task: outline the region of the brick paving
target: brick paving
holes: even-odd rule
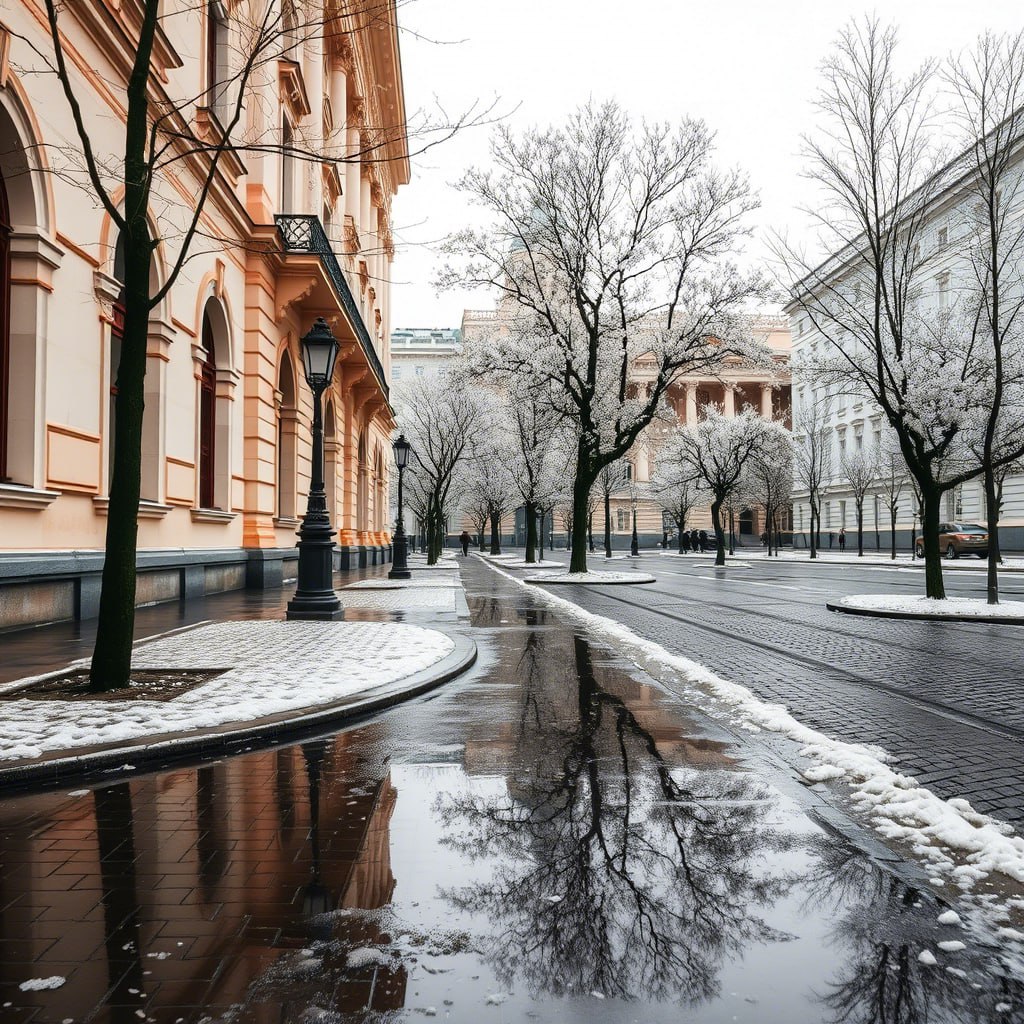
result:
[[[1024,662],[1024,632],[1019,627],[962,623],[933,623],[864,619],[827,612],[824,594],[801,592],[800,578],[785,575],[792,563],[725,581],[715,580],[710,572],[659,573],[658,584],[607,592],[589,588],[558,591],[588,610],[615,619],[674,652],[699,661],[726,678],[749,686],[760,698],[786,704],[802,722],[845,740],[878,744],[894,756],[900,768],[945,797],[965,797],[977,808],[1018,826],[1024,825],[1024,704],[1021,693],[1021,666]],[[874,571],[868,585],[849,576],[857,567],[832,570],[817,567],[804,577],[809,588],[863,591],[891,587],[910,593],[921,581],[909,574]]]

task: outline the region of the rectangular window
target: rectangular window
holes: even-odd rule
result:
[[[946,246],[948,239],[948,230],[945,226],[938,230],[938,245],[940,248]]]
[[[424,367],[418,364],[415,368],[415,376],[420,377],[424,376]]]
[[[392,366],[392,380],[396,381],[401,379],[401,366]]]
[[[937,278],[938,292],[938,302],[940,311],[948,308],[949,302],[949,293],[950,275],[947,273],[941,275]]]
[[[293,127],[285,116],[282,123],[281,142],[282,146],[281,161],[281,213],[296,213],[294,206],[294,162],[290,154],[294,144]]]
[[[230,77],[228,67],[228,20],[226,8],[221,0],[211,0],[207,5],[206,72],[207,104],[223,122],[226,109],[227,81]],[[221,83],[225,83],[225,87],[221,88]]]
[[[840,508],[839,514],[840,526],[846,526],[846,500],[840,500],[839,504]]]

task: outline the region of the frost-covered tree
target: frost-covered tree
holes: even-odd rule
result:
[[[1024,233],[1024,176],[1021,165],[1021,146],[1024,127],[1024,32],[1013,35],[983,34],[969,53],[948,59],[943,76],[954,98],[953,111],[962,128],[961,141],[967,153],[965,200],[961,206],[964,235],[956,241],[969,266],[958,302],[966,306],[964,346],[975,352],[983,368],[979,376],[987,394],[979,434],[972,446],[980,461],[986,499],[989,539],[987,598],[992,605],[999,601],[997,566],[1001,560],[998,531],[999,509],[997,482],[1000,466],[1024,457]]]
[[[711,499],[709,493],[687,457],[687,450],[684,446],[679,431],[674,431],[667,439],[657,453],[655,467],[651,480],[651,491],[654,498],[671,517],[677,529],[678,553],[684,552],[683,534],[692,509],[707,505]]]
[[[841,461],[841,469],[851,491],[854,502],[857,527],[857,535],[858,557],[863,557],[863,536],[864,504],[867,496],[877,479],[879,454],[872,448],[867,449],[861,448],[847,454]]]
[[[470,442],[481,421],[481,403],[468,387],[461,384],[453,377],[423,377],[407,383],[394,394],[398,422],[411,444],[417,464],[413,477],[416,482],[414,492],[418,489],[427,538],[428,564],[435,564],[443,547],[446,522],[453,508],[459,489],[459,475]]]
[[[876,473],[878,490],[887,508],[890,524],[890,553],[892,561],[896,559],[896,526],[900,500],[907,487],[907,469],[898,444],[890,431],[885,431],[876,450]]]
[[[457,186],[486,213],[487,227],[455,234],[448,242],[448,252],[462,260],[442,275],[443,284],[492,288],[500,295],[501,329],[476,351],[481,368],[520,375],[531,387],[550,395],[554,407],[574,431],[571,573],[586,571],[587,510],[590,492],[602,468],[624,457],[661,408],[667,389],[682,373],[709,372],[726,356],[755,354],[742,308],[764,292],[762,278],[740,271],[732,259],[745,235],[744,216],[757,205],[744,174],[734,170],[723,172],[712,167],[713,134],[703,122],[688,117],[677,125],[636,123],[613,102],[580,107],[563,126],[529,130],[517,137],[508,127],[499,128],[491,144],[492,168],[470,170]],[[641,386],[633,377],[640,356],[650,369]]]
[[[831,402],[827,396],[818,396],[812,390],[805,400],[800,402],[795,411],[793,451],[794,480],[807,492],[810,517],[809,550],[811,559],[817,558],[820,529],[821,497],[821,488],[830,475],[832,468],[832,455],[831,432],[829,425]]]
[[[965,440],[986,400],[977,385],[973,355],[960,341],[955,318],[949,310],[936,312],[920,308],[936,254],[928,225],[937,195],[950,182],[940,174],[929,99],[934,68],[930,63],[903,78],[898,72],[896,31],[870,17],[845,29],[823,67],[824,82],[818,98],[820,129],[805,145],[806,174],[820,189],[809,212],[819,225],[822,243],[836,255],[821,264],[780,243],[778,251],[795,283],[790,307],[824,338],[825,351],[805,364],[804,372],[814,386],[861,397],[876,404],[895,433],[907,467],[922,494],[926,592],[932,599],[945,597],[938,534],[942,496],[978,472],[978,465],[961,457]]]
[[[512,427],[508,408],[499,396],[489,396],[481,402],[482,414],[467,449],[467,457],[462,469],[460,492],[471,511],[475,524],[480,527],[481,550],[484,549],[484,536],[489,524],[490,530],[490,555],[501,554],[501,522],[516,503],[518,491],[511,463],[510,432]]]
[[[778,554],[780,526],[783,512],[790,507],[793,485],[793,443],[789,430],[775,421],[766,423],[760,440],[753,450],[744,471],[742,488],[751,503],[761,507],[764,515],[764,530],[767,541],[767,555]]]
[[[725,565],[725,539],[721,514],[725,500],[740,487],[747,464],[753,455],[783,428],[779,424],[763,419],[749,408],[730,418],[715,410],[710,411],[704,420],[679,432],[680,442],[686,460],[706,487],[711,496],[711,512],[717,546],[715,564]]]
[[[594,490],[600,497],[603,511],[604,557],[609,560],[612,556],[612,545],[611,496],[617,491],[624,487],[629,477],[629,464],[623,459],[604,465],[598,474]]]

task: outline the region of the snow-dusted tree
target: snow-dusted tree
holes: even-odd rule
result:
[[[610,559],[612,555],[611,495],[622,489],[628,480],[630,472],[628,463],[623,459],[605,465],[598,473],[594,490],[596,495],[600,496],[603,512],[604,550],[605,558]]]
[[[779,423],[773,421],[766,424],[759,442],[753,449],[743,474],[742,489],[750,502],[761,507],[764,515],[764,530],[767,542],[767,554],[778,553],[780,526],[783,512],[790,506],[793,486],[793,443],[789,431]]]
[[[481,551],[484,547],[483,538],[488,525],[490,529],[490,554],[501,554],[501,522],[516,503],[518,492],[511,467],[513,452],[510,448],[509,434],[512,426],[508,415],[509,411],[500,397],[489,395],[481,403],[484,410],[467,450],[467,457],[462,470],[460,491],[471,512],[475,525],[480,525]]]
[[[451,512],[458,489],[458,473],[474,433],[481,424],[481,405],[477,397],[454,377],[424,377],[409,382],[394,394],[398,422],[411,444],[417,464],[414,475],[423,494],[424,520],[427,536],[428,564],[435,564],[443,547],[446,521]]]
[[[905,78],[898,77],[896,32],[871,17],[845,28],[824,67],[824,82],[817,104],[823,119],[819,134],[805,143],[806,175],[821,188],[808,212],[818,223],[823,241],[836,255],[821,265],[781,242],[777,250],[793,279],[791,310],[814,328],[825,341],[826,353],[806,365],[812,384],[873,401],[893,429],[905,461],[922,494],[926,592],[932,598],[944,597],[938,530],[942,496],[978,471],[958,457],[965,430],[971,427],[984,400],[975,384],[971,353],[959,342],[951,315],[922,311],[920,303],[935,250],[927,223],[937,194],[951,182],[937,172],[929,95],[934,65],[928,64]]]
[[[863,557],[863,537],[864,503],[877,478],[879,453],[872,448],[862,448],[848,453],[841,461],[841,471],[850,489],[854,502],[857,527],[857,537],[858,557]]]
[[[1024,176],[1021,165],[1021,146],[1024,129],[1024,32],[1013,35],[983,34],[967,55],[947,61],[944,77],[955,98],[954,111],[962,126],[962,141],[967,154],[966,202],[961,206],[966,234],[956,241],[970,263],[966,286],[957,301],[967,306],[969,334],[963,342],[978,354],[985,370],[983,380],[987,394],[980,434],[974,446],[980,459],[986,499],[989,539],[987,598],[991,605],[999,602],[997,565],[1001,562],[998,531],[999,509],[997,481],[1000,466],[1024,456],[1024,328],[1024,215]]]
[[[707,505],[710,499],[709,493],[687,457],[679,432],[675,430],[666,440],[657,453],[654,472],[651,479],[651,494],[671,517],[677,529],[678,553],[684,552],[683,534],[692,509]]]
[[[711,496],[711,511],[717,547],[715,565],[725,565],[725,540],[721,514],[726,499],[740,487],[745,468],[752,456],[780,430],[785,430],[778,424],[764,419],[748,408],[736,416],[728,417],[716,410],[710,411],[703,421],[679,431],[680,443],[686,459],[706,487]]]
[[[793,448],[794,480],[807,492],[810,516],[809,551],[812,559],[817,557],[820,528],[821,498],[821,488],[832,472],[832,433],[829,426],[831,402],[827,396],[818,396],[808,388],[808,394],[795,408]]]
[[[907,487],[907,468],[897,441],[890,431],[885,431],[881,441],[877,448],[877,488],[888,510],[890,525],[890,553],[892,561],[896,559],[896,526],[900,500]]]
[[[526,520],[526,539],[525,562],[535,562],[538,544],[537,521],[539,513],[549,511],[564,486],[566,458],[564,432],[561,428],[561,417],[543,395],[528,387],[523,379],[513,375],[508,381],[504,397],[507,425],[508,468],[514,486],[524,507]],[[543,535],[539,544],[543,550]]]
[[[518,137],[503,126],[490,145],[494,169],[469,171],[459,184],[460,191],[484,209],[491,223],[484,229],[460,232],[449,240],[448,252],[465,260],[442,275],[443,283],[493,288],[501,296],[502,330],[477,350],[481,366],[521,375],[532,387],[550,392],[555,407],[574,429],[572,572],[586,571],[587,504],[600,470],[625,456],[662,405],[667,389],[682,373],[711,371],[725,356],[755,354],[742,306],[765,291],[761,277],[740,272],[731,259],[745,235],[744,216],[757,205],[743,173],[718,171],[712,165],[713,134],[701,120],[683,119],[678,125],[636,124],[613,102],[583,106],[561,127],[530,130]],[[642,386],[634,381],[634,367],[641,356],[649,367]]]

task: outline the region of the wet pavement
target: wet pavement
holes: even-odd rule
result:
[[[762,700],[784,703],[800,722],[843,740],[882,746],[901,769],[944,798],[963,797],[976,808],[1020,828],[1024,827],[1024,705],[1021,699],[1021,667],[1024,662],[1024,626],[961,622],[898,621],[844,615],[826,610],[825,601],[856,593],[910,594],[923,592],[923,570],[850,563],[811,566],[801,560],[768,561],[758,552],[750,557],[750,569],[716,570],[708,563],[644,553],[636,567],[657,574],[657,584],[617,588],[560,587],[556,593],[597,614],[615,619],[640,635],[707,666],[722,677],[747,686]],[[947,592],[956,597],[983,597],[984,568],[968,569],[945,572]],[[1005,574],[1000,585],[1005,600],[1024,600],[1024,574]]]
[[[351,727],[305,742],[147,775],[119,772],[93,788],[7,798],[0,805],[0,1020],[23,1022],[346,1022],[416,1020],[582,1022],[963,1022],[1024,1020],[1019,947],[985,920],[966,928],[936,922],[945,907],[910,868],[853,831],[843,836],[817,818],[813,796],[763,750],[704,718],[611,652],[568,628],[530,594],[474,561],[465,574],[480,659],[475,670],[432,694]]]

